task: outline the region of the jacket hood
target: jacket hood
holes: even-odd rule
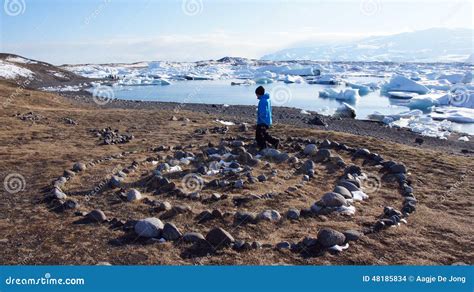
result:
[[[265,93],[265,94],[257,98],[260,99],[269,99],[270,97],[268,93]]]

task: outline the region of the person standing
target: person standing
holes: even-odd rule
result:
[[[279,139],[273,137],[268,133],[268,129],[272,126],[272,110],[270,96],[267,92],[266,94],[264,87],[260,86],[256,88],[255,93],[259,101],[258,104],[257,118],[256,133],[256,141],[258,146],[261,150],[267,147],[267,142],[271,144],[276,150],[279,145]]]

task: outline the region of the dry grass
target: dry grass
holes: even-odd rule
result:
[[[119,165],[125,167],[135,160],[143,160],[153,154],[146,149],[160,145],[205,145],[209,142],[217,143],[223,136],[216,134],[201,136],[193,135],[195,128],[217,126],[212,116],[182,111],[176,115],[190,118],[192,123],[169,122],[172,113],[158,110],[125,110],[103,109],[84,106],[54,94],[23,90],[9,98],[16,88],[1,83],[0,88],[0,104],[7,105],[0,110],[0,172],[2,180],[7,174],[15,172],[24,175],[27,189],[16,194],[2,192],[0,203],[0,239],[8,239],[0,242],[0,264],[94,264],[105,261],[115,264],[145,264],[178,265],[184,264],[249,265],[295,264],[300,265],[402,264],[409,265],[447,265],[458,262],[472,264],[474,257],[472,222],[474,181],[472,171],[474,164],[472,157],[452,155],[341,133],[299,129],[279,124],[273,131],[278,136],[295,136],[320,139],[328,138],[354,146],[362,146],[391,159],[405,163],[409,169],[419,204],[417,212],[409,218],[408,224],[364,237],[340,254],[327,254],[316,257],[304,257],[296,253],[266,249],[238,252],[227,249],[210,256],[186,257],[187,244],[145,244],[140,241],[117,247],[110,244],[109,240],[122,237],[125,232],[110,229],[105,225],[77,225],[72,223],[78,219],[71,212],[59,213],[48,210],[47,205],[38,202],[44,195],[43,190],[75,162],[95,159],[127,150],[143,151],[120,160],[103,163],[74,178],[69,185],[68,192],[88,192]],[[181,215],[171,220],[182,230],[205,232],[215,226],[223,226],[238,239],[276,243],[282,240],[298,241],[307,236],[315,236],[320,228],[327,226],[340,230],[359,229],[376,220],[385,205],[400,207],[401,198],[395,185],[385,182],[381,189],[367,201],[357,204],[357,214],[352,218],[335,215],[328,216],[329,220],[305,219],[295,222],[284,220],[278,224],[263,223],[232,228],[230,220],[216,220],[197,225],[192,215]],[[318,165],[316,178],[294,194],[281,193],[276,199],[254,201],[240,208],[258,212],[270,208],[285,212],[289,207],[307,208],[325,192],[332,189],[338,172],[330,175],[324,166]],[[83,211],[99,207],[110,217],[125,219],[137,219],[157,215],[145,204],[122,203],[111,191],[106,190],[89,201],[77,195]],[[136,138],[130,143],[117,146],[101,146],[89,129],[100,129],[108,126],[133,133]],[[289,186],[298,182],[299,178],[285,179],[283,174],[291,169],[287,166],[279,166],[279,176],[267,183],[254,185],[240,192],[253,193],[282,192]],[[203,210],[217,208],[224,211],[235,211],[236,207],[228,200],[205,204],[200,202],[166,197],[173,204],[186,204],[192,207],[194,215]],[[36,123],[22,121],[12,115],[30,111],[45,117]],[[140,179],[154,167],[150,164],[143,164],[127,182],[132,183]],[[65,116],[78,122],[77,126],[67,125],[64,121]],[[229,135],[239,135],[235,128],[231,128]],[[267,170],[259,168],[253,172],[257,175]],[[164,200],[149,193],[144,194],[150,198]],[[375,168],[365,167],[365,171],[376,172]],[[340,155],[348,162],[349,156]]]

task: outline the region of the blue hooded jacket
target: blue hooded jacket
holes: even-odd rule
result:
[[[268,126],[272,126],[272,113],[270,97],[268,93],[265,93],[265,94],[257,98],[259,99],[257,117],[257,125],[260,124],[264,124]]]

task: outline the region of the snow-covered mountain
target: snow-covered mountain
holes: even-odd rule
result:
[[[307,47],[292,48],[286,49],[270,54],[263,56],[261,60],[307,60],[330,61],[382,61],[405,62],[464,62],[474,51],[473,44],[474,30],[462,28],[457,29],[437,28],[401,33],[392,35],[368,37],[357,41],[327,44],[323,44]]]

